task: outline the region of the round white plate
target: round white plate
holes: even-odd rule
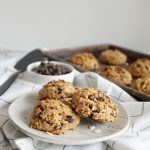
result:
[[[128,128],[129,124],[129,117],[127,112],[120,102],[113,100],[119,108],[119,115],[114,122],[110,123],[99,123],[88,120],[82,119],[80,125],[74,130],[67,131],[65,134],[61,135],[46,134],[45,132],[30,128],[29,125],[29,121],[30,115],[34,107],[37,102],[36,98],[37,96],[37,92],[28,93],[25,95],[17,99],[10,105],[9,110],[9,116],[11,120],[17,128],[27,135],[32,137],[38,140],[42,141],[56,144],[71,145],[78,145],[89,144],[93,143],[110,139],[120,135],[121,134]],[[90,125],[94,125],[96,130],[100,130],[100,132],[93,132],[87,127]]]

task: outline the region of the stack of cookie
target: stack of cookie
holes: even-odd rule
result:
[[[74,129],[79,125],[80,121],[80,117],[89,118],[95,121],[103,121],[112,122],[116,118],[118,114],[118,110],[116,106],[112,103],[109,97],[104,93],[97,90],[93,88],[78,88],[74,87],[71,83],[63,81],[64,80],[61,80],[57,81],[51,81],[47,84],[43,86],[43,87],[39,92],[39,100],[32,113],[30,121],[30,127],[47,132],[48,133],[58,134],[62,134],[69,130],[73,130]]]
[[[127,55],[116,49],[107,49],[103,51],[102,51],[97,58],[91,53],[78,53],[74,55],[70,58],[70,61],[74,64],[75,64],[79,66],[83,69],[87,71],[92,71],[96,72],[112,81],[117,83],[123,85],[129,86],[137,90],[142,93],[150,95],[150,60],[146,58],[138,59],[136,61],[129,65],[127,61],[128,59]]]

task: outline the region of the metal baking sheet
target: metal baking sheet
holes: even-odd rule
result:
[[[72,65],[78,70],[81,72],[86,72],[82,68],[69,62],[69,59],[73,54],[78,53],[85,52],[89,52],[94,54],[97,59],[99,55],[102,51],[103,51],[107,49],[117,49],[126,54],[128,58],[127,62],[124,66],[124,67],[128,67],[128,65],[139,58],[149,58],[150,60],[150,55],[134,51],[127,48],[122,47],[110,44],[105,44],[101,45],[87,46],[72,48],[56,49],[48,51],[45,54],[49,59],[54,60],[55,60],[68,63]],[[139,101],[150,101],[150,96],[139,92],[133,88],[132,87],[132,86],[121,85],[117,83],[116,84],[118,85],[134,97]]]

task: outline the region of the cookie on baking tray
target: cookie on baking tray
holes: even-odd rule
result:
[[[108,96],[102,92],[99,91],[93,88],[85,88],[81,89],[77,92],[75,92],[72,98],[72,107],[75,112],[81,116],[86,118],[90,118],[96,121],[105,121],[109,122],[114,121],[114,120],[117,116],[118,115],[118,111],[115,105],[113,104]]]
[[[138,90],[138,91],[148,95],[150,95],[150,75],[148,76],[143,78],[139,78],[135,80],[135,89]]]
[[[101,62],[111,65],[122,65],[126,63],[127,61],[127,56],[123,53],[116,49],[115,50],[111,49],[108,49],[104,51],[100,54],[99,58]]]
[[[101,74],[107,78],[120,84],[126,85],[130,85],[132,81],[132,77],[129,71],[122,67],[118,66],[108,66],[106,67],[101,70]]]
[[[130,69],[129,69],[133,77],[143,77],[148,76],[146,75],[150,73],[150,59],[144,58],[141,59],[138,59],[130,65]]]
[[[69,130],[74,129],[79,125],[80,121],[80,120],[79,116],[76,115],[69,106],[65,104],[61,101],[59,100],[48,99],[44,100],[41,100],[35,107],[32,113],[30,120],[30,127],[36,129],[44,131],[48,133],[58,134],[62,134]]]
[[[93,54],[91,53],[76,53],[78,54],[74,54],[70,59],[70,61],[74,64],[78,65],[79,66],[85,70],[90,71],[94,71],[99,68],[99,64],[97,60]]]

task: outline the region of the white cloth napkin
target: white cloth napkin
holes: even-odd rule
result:
[[[131,121],[129,129],[125,133],[120,136],[104,142],[99,142],[94,144],[78,146],[62,145],[50,144],[38,141],[21,133],[19,130],[14,127],[8,117],[8,108],[11,103],[18,97],[30,91],[36,90],[40,88],[39,84],[29,82],[24,79],[20,76],[7,91],[7,92],[0,96],[0,150],[9,150],[13,149],[28,150],[78,150],[76,149],[85,150],[142,150],[150,150],[150,102],[138,102],[128,94],[120,88],[111,82],[106,80],[95,73],[89,72],[83,73],[78,75],[75,79],[74,85],[82,87],[92,87],[97,88],[107,93],[111,96],[121,101],[128,111]],[[8,72],[12,72],[14,70],[8,68],[6,71],[9,74]],[[0,82],[4,80],[0,77]]]

